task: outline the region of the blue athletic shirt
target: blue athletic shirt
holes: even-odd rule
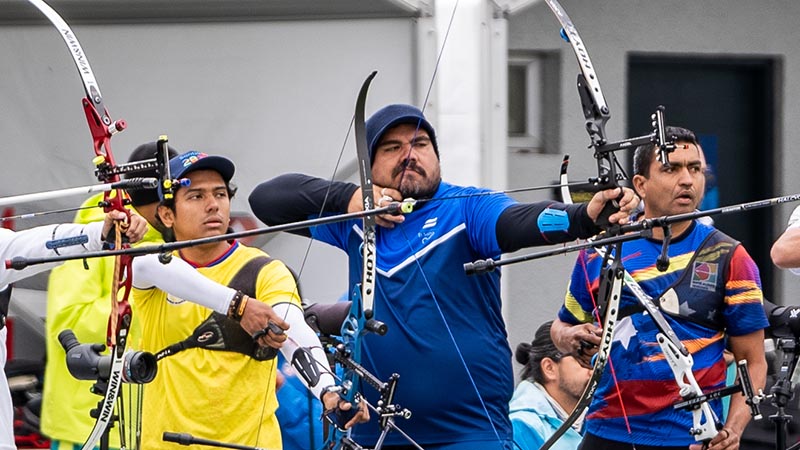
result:
[[[400,374],[395,401],[412,412],[410,420],[396,419],[396,424],[419,443],[434,443],[473,440],[509,440],[512,435],[507,406],[513,391],[511,355],[501,311],[499,270],[483,275],[466,276],[461,264],[479,259],[500,257],[501,252],[496,239],[495,226],[499,215],[515,201],[504,195],[490,195],[426,202],[405,217],[405,222],[392,229],[377,227],[377,278],[374,309],[375,318],[389,325],[387,336],[368,335],[363,342],[362,364],[379,378],[386,381],[392,373]],[[349,256],[350,289],[361,281],[362,222],[358,220],[316,227],[311,231],[314,237],[346,251]],[[380,433],[373,413],[371,423],[355,427],[353,434],[356,441],[363,444],[374,443]],[[434,198],[461,196],[486,191],[477,188],[456,186],[442,182]],[[387,445],[408,444],[399,433],[388,433]],[[376,399],[375,390],[367,386],[362,390],[372,402]],[[469,379],[465,362],[473,379]],[[462,355],[457,351],[451,333]]]
[[[680,400],[677,384],[655,336],[658,331],[650,316],[637,312],[617,322],[609,363],[604,372],[586,417],[587,433],[621,442],[660,446],[687,446],[695,442],[689,431],[692,426],[691,412],[674,410],[672,405]],[[693,371],[700,387],[706,392],[724,387],[726,370],[722,354],[725,347],[725,335],[741,336],[766,328],[768,324],[762,305],[762,294],[758,268],[740,244],[734,252],[727,269],[727,278],[724,283],[723,332],[665,314],[666,320],[693,356]],[[661,251],[661,241],[643,239],[625,243],[622,250],[624,266],[647,294],[656,299],[686,270],[693,270],[687,283],[691,286],[692,300],[679,299],[680,311],[695,311],[705,307],[695,302],[713,302],[719,298],[710,282],[726,273],[723,267],[697,262],[688,268],[691,257],[714,228],[695,221],[684,234],[671,242],[669,249],[670,265],[666,272],[659,272],[654,265]],[[559,320],[572,324],[593,322],[593,296],[596,300],[602,258],[594,250],[581,252],[575,265],[564,304],[558,314]],[[630,290],[623,288],[620,305],[621,310],[638,303]],[[718,417],[722,418],[721,401],[712,401],[711,405]],[[625,421],[625,414],[632,429],[629,433]]]

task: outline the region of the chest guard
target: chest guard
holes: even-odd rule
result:
[[[203,348],[209,350],[238,352],[259,361],[273,360],[277,355],[277,350],[270,347],[262,347],[255,342],[252,337],[243,329],[239,323],[215,311],[198,326],[189,337],[182,341],[167,347],[157,353],[155,357],[159,360],[190,348]],[[233,289],[238,290],[256,300],[256,284],[258,275],[262,268],[271,262],[272,258],[261,256],[250,260],[240,269],[227,285]]]
[[[664,314],[692,322],[710,329],[722,331],[725,327],[723,312],[725,308],[725,286],[729,271],[729,265],[735,249],[740,243],[718,230],[714,230],[708,235],[680,275],[665,291],[656,303],[659,308]],[[635,314],[644,312],[644,308],[639,303],[621,309],[619,319]]]
[[[735,249],[740,243],[718,230],[714,230],[704,241],[680,276],[670,287],[660,303],[661,310],[667,314],[685,319],[714,330],[724,330],[725,326],[723,316],[723,312],[725,308],[725,287],[729,272],[729,266]],[[671,290],[677,298],[674,301],[668,297]],[[674,308],[676,301],[678,308]]]

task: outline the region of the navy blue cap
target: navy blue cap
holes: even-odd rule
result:
[[[376,148],[382,137],[389,129],[401,124],[411,124],[417,126],[427,132],[435,151],[437,158],[439,157],[438,146],[435,134],[435,130],[427,120],[421,110],[411,105],[403,104],[393,104],[385,107],[374,113],[366,122],[366,137],[370,155],[370,160],[373,161]]]
[[[183,178],[190,172],[204,169],[217,171],[226,183],[232,179],[235,171],[235,166],[232,161],[224,157],[209,155],[205,153],[196,151],[189,151],[169,159],[170,174],[173,179],[178,179]],[[159,186],[159,196],[163,201],[163,194],[161,186]]]

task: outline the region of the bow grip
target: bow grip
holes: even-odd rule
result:
[[[615,214],[620,210],[619,201],[623,197],[623,192],[620,190],[620,194],[617,198],[606,201],[603,208],[595,221],[596,225],[605,230],[606,230],[612,227],[612,225],[609,219],[611,215]]]
[[[104,244],[103,245],[103,250],[119,250],[123,248],[129,247],[129,238],[124,233],[130,221],[131,215],[131,211],[123,206],[122,210],[127,216],[127,222],[117,222],[117,226],[112,226],[107,235],[103,237]],[[113,206],[113,200],[107,212],[118,210],[117,208]],[[119,237],[121,244],[120,248],[117,248],[117,237]]]
[[[347,387],[349,383],[345,382],[342,386],[330,386],[324,389],[320,397],[321,401],[327,392],[335,392],[340,398],[335,408],[325,411],[325,419],[340,431],[346,431],[345,426],[356,414],[359,408],[359,396],[352,389]],[[339,402],[344,401],[351,403],[351,408],[347,411],[339,409]]]
[[[346,431],[345,426],[356,414],[358,410],[359,404],[358,400],[354,399],[351,403],[351,409],[344,411],[337,407],[327,412],[326,417],[327,420],[340,431]]]

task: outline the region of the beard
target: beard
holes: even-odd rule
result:
[[[573,378],[568,379],[561,375],[558,382],[559,384],[559,390],[566,394],[575,401],[579,400],[583,393],[585,388],[585,382],[582,383],[581,380],[577,380]]]
[[[404,198],[423,199],[427,199],[433,197],[437,190],[441,181],[441,173],[438,164],[430,173],[420,166],[413,159],[406,164],[401,164],[396,167],[393,172],[393,177],[401,176],[398,189]],[[420,176],[417,180],[404,176],[408,172],[413,172]]]

